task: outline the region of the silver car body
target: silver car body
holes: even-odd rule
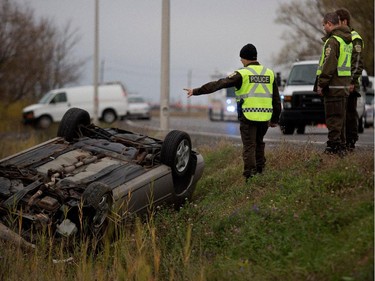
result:
[[[39,231],[52,224],[53,233],[62,236],[68,236],[80,231],[84,232],[80,225],[79,213],[90,218],[90,223],[101,226],[109,213],[116,213],[119,218],[124,219],[133,214],[146,213],[158,205],[165,204],[178,206],[191,199],[197,183],[202,176],[204,168],[203,156],[191,149],[190,137],[186,132],[173,130],[162,140],[114,128],[103,129],[91,124],[77,126],[79,132],[75,138],[61,136],[65,131],[59,128],[58,137],[6,158],[0,161],[0,238],[13,229],[17,229],[21,226],[23,235],[26,240],[32,242],[33,235],[32,231]],[[67,129],[76,126],[70,117],[65,124]],[[13,235],[17,236],[18,231],[14,231]]]

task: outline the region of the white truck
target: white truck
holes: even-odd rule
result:
[[[235,121],[238,119],[237,108],[236,98],[235,94],[235,90],[232,86],[232,88],[225,88],[218,91],[214,94],[209,95],[209,109],[208,113],[210,121]]]
[[[44,129],[49,127],[52,122],[60,122],[66,111],[73,107],[84,109],[93,117],[94,111],[94,86],[91,85],[87,86],[82,86],[57,89],[52,90],[44,95],[37,104],[29,105],[23,109],[23,124],[31,124]],[[98,118],[105,123],[113,123],[116,119],[121,119],[127,115],[128,109],[128,95],[124,86],[118,82],[102,84],[98,88]]]
[[[306,125],[310,125],[325,124],[325,113],[324,109],[323,98],[316,94],[313,90],[316,77],[316,72],[318,65],[318,60],[306,60],[304,61],[300,61],[293,64],[282,95],[282,111],[280,117],[280,127],[283,133],[288,135],[293,134],[296,128],[297,134],[304,134]],[[357,101],[357,112],[359,117],[358,132],[363,134],[364,126],[365,92],[361,89],[361,96]]]

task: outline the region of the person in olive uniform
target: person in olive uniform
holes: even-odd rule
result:
[[[351,79],[351,68],[352,38],[349,28],[344,26],[340,26],[339,22],[339,18],[337,14],[333,12],[325,15],[323,19],[323,27],[327,35],[322,38],[324,44],[317,72],[317,79],[314,88],[318,95],[324,96],[325,117],[328,130],[328,139],[325,153],[332,154],[338,154],[341,156],[345,155],[346,149],[345,124],[346,120],[346,111],[347,97],[349,94],[349,87]]]
[[[281,105],[277,82],[273,71],[260,64],[257,60],[257,51],[255,46],[251,44],[247,44],[240,50],[240,56],[243,67],[234,72],[225,78],[207,83],[200,87],[195,89],[187,88],[183,89],[187,92],[188,97],[212,93],[223,88],[235,87],[238,117],[240,124],[240,130],[243,147],[242,155],[244,164],[243,175],[247,181],[257,173],[262,173],[265,167],[266,160],[265,155],[265,144],[263,139],[269,127],[276,127],[278,123],[281,110]]]
[[[349,11],[343,8],[335,11],[339,17],[340,25],[349,27],[351,31],[353,48],[351,66],[351,80],[349,89],[350,93],[348,98],[346,111],[346,144],[347,150],[351,151],[355,148],[355,144],[358,139],[358,130],[359,118],[357,110],[357,98],[361,97],[360,93],[360,87],[361,77],[364,66],[363,60],[362,53],[364,47],[364,43],[360,35],[351,27],[350,22],[351,17]]]

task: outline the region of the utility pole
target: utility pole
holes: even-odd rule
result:
[[[100,84],[103,84],[104,82],[104,75],[105,63],[104,59],[101,60],[100,73]]]
[[[98,123],[98,82],[99,76],[98,78],[99,72],[99,21],[99,0],[95,0],[95,27],[94,58],[94,71],[93,75],[94,89],[94,101],[93,123],[96,124]]]
[[[161,82],[160,105],[160,129],[164,131],[169,130],[169,100],[170,68],[170,0],[162,0],[162,29],[161,52]]]

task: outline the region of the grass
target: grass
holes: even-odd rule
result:
[[[99,252],[90,252],[90,243],[84,240],[77,241],[73,249],[63,244],[57,245],[43,235],[35,251],[26,252],[0,241],[0,280],[184,280],[271,280],[320,280],[374,280],[374,149],[361,147],[343,159],[322,154],[321,149],[309,144],[299,146],[282,143],[266,150],[267,164],[265,174],[255,176],[250,183],[245,184],[241,176],[242,172],[241,148],[223,141],[214,147],[203,146],[196,148],[204,157],[206,166],[204,174],[197,187],[193,201],[177,211],[165,207],[160,209],[146,220],[137,219],[126,225],[117,225],[120,230],[116,241],[105,241]],[[32,137],[28,144],[39,141]],[[16,142],[8,146],[18,147]],[[72,258],[65,263],[61,260]]]

